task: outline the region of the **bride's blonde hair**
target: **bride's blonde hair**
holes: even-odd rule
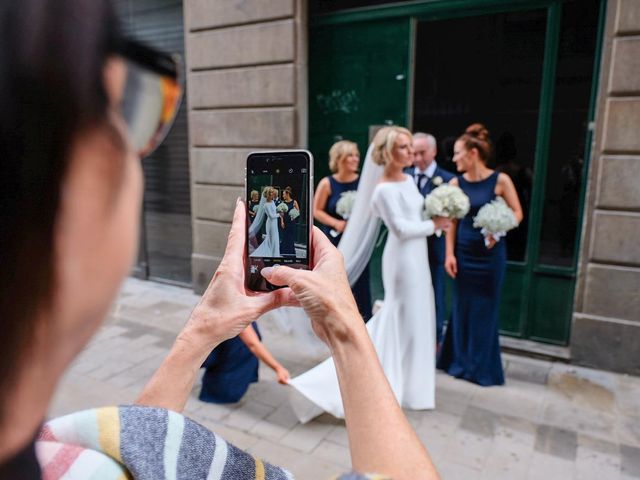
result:
[[[406,134],[412,142],[413,138],[411,132],[406,128],[393,125],[393,126],[382,127],[375,135],[372,142],[374,146],[372,153],[372,160],[379,165],[387,165],[391,159],[393,147],[397,138],[401,134]]]
[[[277,193],[277,190],[272,186],[266,186],[263,191],[262,195],[266,198],[268,198],[268,195],[272,192]]]

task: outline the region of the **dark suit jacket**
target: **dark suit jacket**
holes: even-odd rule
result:
[[[443,266],[446,252],[445,236],[438,237],[433,235],[428,238],[429,259],[433,277],[435,273],[436,268]],[[438,177],[442,179],[442,183],[447,183],[456,176],[439,166],[437,166],[432,177],[426,182],[420,192],[425,197],[434,189],[438,186],[434,182]],[[415,170],[414,167],[410,167],[404,170],[409,175],[413,176]]]

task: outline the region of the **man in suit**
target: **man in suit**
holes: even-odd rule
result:
[[[421,194],[426,197],[431,191],[441,184],[449,182],[455,175],[438,166],[435,158],[437,151],[437,145],[436,140],[432,135],[416,131],[413,136],[414,159],[413,168],[406,173],[412,175]],[[436,315],[436,336],[438,345],[441,344],[446,309],[445,300],[445,274],[444,265],[446,246],[444,235],[438,238],[435,234],[428,237],[428,255],[435,299]]]

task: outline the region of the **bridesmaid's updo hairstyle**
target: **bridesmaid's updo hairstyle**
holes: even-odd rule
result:
[[[392,156],[392,151],[397,138],[401,134],[407,135],[411,141],[413,138],[412,134],[407,128],[396,126],[388,126],[380,129],[374,137],[373,142],[372,160],[377,164],[383,166],[388,164]]]
[[[347,140],[342,140],[333,144],[329,151],[329,167],[332,173],[336,173],[338,171],[338,167],[340,160],[355,151],[357,152],[358,150],[357,144],[351,141]]]
[[[289,197],[293,199],[293,191],[291,187],[289,186],[288,186],[284,188],[283,193],[285,192],[288,193]]]
[[[475,123],[467,127],[464,134],[459,137],[458,140],[463,142],[467,150],[476,149],[481,160],[487,165],[493,156],[493,146],[489,136],[489,132],[483,124],[479,123]]]

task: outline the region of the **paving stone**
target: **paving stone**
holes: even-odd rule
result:
[[[416,432],[421,441],[425,445],[435,462],[445,461],[446,457],[448,445],[452,440],[458,428],[460,421],[460,417],[440,411],[437,410],[429,412],[424,416],[420,425],[416,428]]]
[[[621,457],[618,445],[581,435],[579,438],[574,477],[581,480],[596,480],[616,478],[619,476],[621,467]]]
[[[503,438],[510,443],[523,445],[533,450],[535,444],[538,424],[521,418],[504,415],[499,417],[495,432],[495,439],[498,441]]]
[[[623,416],[616,418],[616,438],[621,443],[636,447],[640,447],[640,415],[638,416]]]
[[[317,458],[330,462],[335,463],[343,467],[346,471],[351,469],[351,460],[349,448],[339,444],[330,441],[324,440],[316,448],[311,454]]]
[[[481,471],[492,448],[493,439],[482,436],[459,429],[454,435],[447,447],[448,453],[445,458],[445,462],[454,462]]]
[[[345,426],[341,425],[336,425],[330,432],[327,436],[326,439],[343,446],[348,447],[349,445],[348,440],[348,436],[347,431]]]
[[[611,414],[601,413],[596,410],[577,407],[570,402],[560,399],[547,400],[541,420],[543,424],[553,425],[557,427],[570,431],[586,433],[598,438],[611,441],[615,441],[617,433],[616,432],[615,416]]]
[[[551,369],[551,363],[543,361],[525,358],[508,358],[507,367],[505,374],[507,378],[507,383],[513,379],[541,385],[546,385],[549,373]]]
[[[247,400],[238,408],[231,412],[225,421],[225,424],[244,431],[248,431],[260,421],[274,410],[273,407],[270,407],[252,400]]]
[[[621,472],[626,475],[638,478],[640,478],[640,448],[626,445],[620,445],[621,463]]]
[[[200,418],[200,417],[215,421],[220,422],[227,418],[234,410],[238,408],[238,404],[220,404],[208,403],[197,400],[197,401],[201,406],[195,413],[196,418]]]
[[[616,405],[617,411],[624,415],[628,415],[640,417],[640,386],[629,381],[630,377],[626,375],[621,377],[616,390]],[[624,378],[624,377],[626,377],[626,382]]]
[[[481,471],[455,462],[447,462],[441,465],[437,465],[438,471],[442,479],[447,480],[473,480],[481,478]]]
[[[556,456],[548,455],[539,452],[535,452],[531,459],[526,479],[531,480],[571,479],[573,475],[574,462]]]
[[[327,436],[333,428],[331,425],[312,422],[305,424],[300,424],[293,428],[281,441],[282,445],[304,452],[309,453],[313,451]]]
[[[494,442],[482,472],[482,479],[501,480],[525,478],[529,467],[529,463],[533,453],[533,448],[521,443],[511,441],[505,437],[497,437]]]
[[[577,435],[575,432],[562,429],[547,425],[539,425],[537,432],[535,446],[536,451],[568,460],[573,462],[576,458],[577,444]]]
[[[542,414],[544,403],[546,389],[539,385],[516,380],[509,380],[506,385],[499,387],[494,387],[484,388],[476,392],[472,401],[473,405],[498,414],[508,413],[508,415],[538,422]]]
[[[460,424],[460,428],[482,436],[492,438],[494,435],[498,419],[498,415],[490,411],[472,406],[469,406],[463,416]]]

